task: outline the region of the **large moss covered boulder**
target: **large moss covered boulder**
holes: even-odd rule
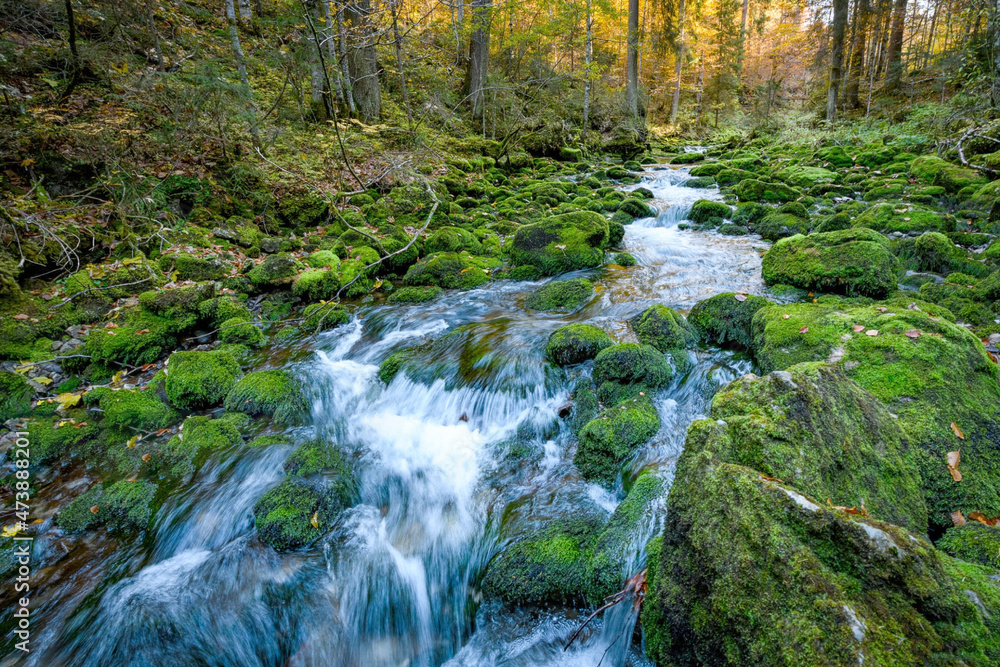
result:
[[[940,528],[951,526],[950,512],[981,512],[990,517],[1000,515],[1000,451],[996,447],[1000,417],[1000,371],[976,336],[952,322],[953,315],[935,305],[903,297],[865,306],[845,300],[826,298],[820,303],[774,305],[758,310],[753,319],[753,352],[761,369],[767,372],[805,361],[828,361],[841,366],[849,377],[877,398],[895,415],[914,448],[914,460],[919,463],[931,524]],[[955,481],[947,467],[947,453],[960,450],[961,481]]]
[[[277,424],[290,425],[302,419],[308,412],[308,407],[299,382],[292,374],[285,370],[267,370],[250,373],[235,383],[225,399],[225,408],[230,411],[245,413],[253,417],[271,417]]]
[[[855,218],[853,225],[857,227],[866,227],[884,233],[896,232],[907,233],[922,233],[927,231],[946,232],[953,231],[955,224],[953,219],[924,207],[903,202],[873,205]]]
[[[514,264],[535,266],[543,275],[555,275],[563,272],[599,266],[603,261],[603,249],[608,243],[608,221],[601,215],[590,210],[552,216],[540,222],[519,227],[515,233],[511,249],[511,258]]]
[[[424,245],[425,251],[429,253],[442,252],[460,252],[465,251],[474,255],[481,254],[482,246],[480,242],[470,231],[457,227],[447,226],[437,230],[428,238]]]
[[[546,347],[546,356],[559,366],[571,365],[592,359],[601,351],[613,345],[613,342],[606,332],[596,326],[578,323],[572,323],[559,328],[550,335]]]
[[[913,665],[942,664],[991,665],[1000,660],[1000,630],[994,620],[1000,612],[1000,588],[988,576],[992,571],[953,560],[937,551],[924,537],[878,520],[848,513],[754,469],[724,462],[706,452],[685,449],[678,463],[675,481],[670,491],[663,540],[650,551],[659,557],[646,574],[650,589],[643,612],[647,652],[659,665]]]
[[[73,500],[57,515],[57,524],[68,532],[77,532],[104,524],[112,533],[125,534],[146,530],[153,515],[156,488],[147,480],[121,480],[107,486],[98,485]]]
[[[593,284],[589,280],[582,278],[576,278],[567,280],[549,282],[533,292],[525,299],[525,307],[531,310],[546,311],[558,310],[567,311],[575,311],[590,301],[594,294]]]
[[[471,289],[490,281],[490,275],[473,257],[464,252],[442,252],[425,257],[409,268],[404,278],[404,283],[410,286],[434,286],[450,289]]]
[[[935,156],[923,156],[913,160],[910,167],[910,172],[913,177],[934,185],[945,187],[948,192],[957,192],[963,188],[972,185],[980,185],[985,183],[987,179],[974,170],[955,165]]]
[[[969,520],[966,524],[954,526],[948,529],[936,544],[938,548],[953,557],[968,562],[1000,570],[1000,528],[984,524],[974,520]]]
[[[801,192],[782,183],[765,182],[754,178],[747,178],[739,182],[734,188],[734,192],[741,202],[753,201],[758,202],[787,202],[796,200],[801,196]]]
[[[759,296],[730,293],[722,293],[699,302],[690,311],[687,320],[703,341],[710,344],[747,349],[752,347],[752,333],[751,328],[753,315],[771,302]]]
[[[321,486],[313,485],[296,478],[289,478],[263,495],[255,504],[253,512],[258,536],[277,551],[285,551],[299,548],[316,540],[331,527],[341,511],[349,505],[350,499],[342,485]]]
[[[0,371],[0,422],[4,422],[10,418],[25,415],[30,410],[33,390],[22,375],[8,371]]]
[[[584,426],[579,435],[579,441],[574,461],[584,478],[611,488],[620,473],[622,464],[634,454],[638,448],[656,434],[660,426],[660,416],[649,398],[640,394],[633,398],[627,398],[614,407],[608,408]]]
[[[835,183],[840,181],[840,177],[837,173],[821,167],[799,166],[792,166],[777,171],[774,175],[775,178],[797,188],[808,188],[819,183]]]
[[[900,264],[890,250],[888,239],[874,231],[863,229],[853,229],[804,236],[798,235],[780,240],[769,249],[763,260],[762,271],[765,282],[769,284],[785,284],[811,290],[881,298],[896,288]]]
[[[729,219],[732,214],[731,208],[726,203],[710,200],[701,199],[694,202],[687,217],[692,221],[700,224],[709,223],[713,218],[725,219]]]
[[[710,453],[714,459],[750,467],[770,477],[778,478],[813,497],[830,498],[834,505],[862,508],[871,517],[899,525],[921,535],[927,531],[927,513],[919,474],[908,449],[909,444],[897,421],[878,400],[847,378],[840,367],[819,363],[806,363],[760,377],[749,375],[734,381],[713,398],[710,417],[717,421],[701,421],[689,431],[686,449]]]
[[[684,317],[671,308],[661,304],[657,304],[646,309],[630,320],[631,325],[641,343],[651,346],[662,352],[676,354],[695,342],[696,338],[693,330]]]
[[[194,410],[220,405],[242,373],[239,364],[231,353],[225,351],[191,352],[178,351],[173,353],[168,360],[168,370],[165,387],[168,398],[174,406],[184,410]]]

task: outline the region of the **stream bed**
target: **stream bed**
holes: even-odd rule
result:
[[[697,301],[727,290],[763,295],[758,237],[735,237],[678,229],[695,199],[718,198],[718,191],[682,187],[687,169],[658,168],[647,171],[639,185],[650,189],[660,214],[628,225],[622,246],[639,261],[628,269],[612,265],[559,278],[585,276],[594,281],[598,293],[586,307],[569,315],[527,311],[522,302],[541,282],[495,281],[472,291],[450,291],[428,303],[394,306],[363,302],[350,322],[313,339],[313,347],[275,356],[274,364],[290,366],[306,383],[314,424],[290,431],[293,443],[324,435],[349,452],[357,472],[360,499],[319,546],[282,555],[253,539],[253,508],[256,499],[283,478],[282,465],[294,446],[239,447],[216,453],[190,481],[165,500],[145,541],[113,549],[95,540],[92,549],[45,569],[29,665],[287,665],[382,666],[645,665],[631,604],[616,605],[589,626],[566,652],[563,647],[589,611],[572,608],[515,609],[484,599],[477,585],[487,564],[512,535],[588,508],[610,515],[624,494],[584,482],[573,464],[574,435],[558,414],[591,364],[560,370],[545,362],[544,345],[551,331],[573,321],[604,327],[618,342],[634,340],[627,320],[652,304],[662,303],[686,313]],[[653,398],[663,426],[629,464],[632,476],[650,468],[669,482],[690,421],[706,414],[713,392],[753,368],[747,356],[711,347],[688,352],[691,365]],[[378,379],[378,364],[394,351],[447,334],[450,345],[422,347],[419,378],[401,372],[387,387]],[[623,547],[625,572],[638,572],[645,565],[645,543],[660,530],[666,499],[661,497]],[[515,437],[527,445],[514,457],[510,444]]]

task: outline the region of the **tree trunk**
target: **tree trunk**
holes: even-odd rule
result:
[[[348,59],[354,100],[360,117],[369,123],[380,119],[381,107],[381,97],[376,56],[371,25],[371,13],[370,0],[354,0],[345,6],[345,19],[349,29],[350,41],[348,52]]]
[[[485,110],[485,91],[487,80],[491,14],[491,7],[490,0],[473,0],[472,5],[474,31],[470,38],[469,59],[466,81],[466,87],[469,104],[474,118],[480,118],[484,116]]]
[[[671,102],[670,123],[675,124],[679,109],[679,103],[681,88],[681,79],[683,60],[685,47],[684,42],[685,0],[679,0],[678,9],[678,35],[676,45],[675,78],[675,86]]]
[[[585,29],[586,27],[584,90],[583,113],[583,130],[589,129],[590,94],[591,94],[591,67],[593,55],[592,0],[587,0],[586,6]]]
[[[832,38],[831,59],[827,100],[826,119],[829,124],[835,120],[842,75],[844,41],[848,10],[848,0],[834,0],[833,7]]]
[[[465,4],[464,0],[455,0],[454,10],[455,12],[455,28],[456,50],[456,62],[459,67],[463,67],[467,66],[468,54],[464,44],[464,30],[465,26],[464,17],[464,8]]]
[[[68,38],[71,56],[71,60],[70,64],[71,70],[69,80],[66,87],[59,97],[60,101],[66,100],[72,93],[79,83],[82,75],[80,59],[76,39],[76,27],[74,14],[71,0],[64,0],[65,9],[67,17],[68,33]]]
[[[324,29],[323,34],[323,38],[326,43],[328,56],[330,63],[334,68],[333,78],[333,83],[339,103],[342,110],[345,99],[341,77],[341,70],[336,46],[335,35],[335,31],[332,14],[330,10],[330,4],[328,0],[319,0],[322,7]]]
[[[887,53],[886,88],[891,91],[896,89],[901,81],[902,71],[901,55],[903,39],[905,18],[907,7],[907,0],[895,0],[893,9]]]
[[[400,81],[401,90],[408,121],[408,125],[412,127],[413,123],[412,113],[410,107],[405,71],[402,53],[402,38],[398,26],[398,5],[401,0],[390,0],[390,6],[396,58]]]
[[[350,71],[347,53],[347,39],[346,28],[344,20],[344,10],[342,4],[338,4],[335,16],[339,52],[340,74],[344,90],[344,94],[350,115],[354,117],[357,113],[350,76]]]
[[[238,0],[238,4],[240,19],[245,22],[249,23],[252,19],[252,12],[250,6],[249,0]]]
[[[854,34],[850,57],[850,65],[845,92],[846,108],[855,109],[860,106],[859,97],[859,90],[860,80],[863,74],[865,45],[867,38],[867,27],[869,19],[869,11],[868,0],[856,0]]]
[[[310,47],[310,77],[312,106],[315,115],[320,117],[317,107],[318,103],[323,101],[324,91],[324,73],[322,69],[320,54],[318,52],[321,47],[318,43]],[[308,12],[315,18],[318,13],[317,2],[322,0],[306,0],[306,7]]]
[[[249,82],[244,56],[239,37],[234,4],[234,0],[226,0],[226,6],[228,29],[245,102],[250,116],[250,130],[254,147],[259,149],[260,143],[259,133],[257,125],[257,113],[252,91]]]
[[[638,0],[629,0],[628,19],[627,54],[626,87],[626,106],[629,114],[634,118],[638,118],[639,114],[638,95],[638,42],[639,4]]]
[[[742,5],[741,22],[739,42],[738,63],[737,76],[741,78],[743,65],[745,58],[746,32],[749,4],[749,0],[743,0]]]
[[[157,62],[157,71],[164,72],[164,62],[159,34],[156,27],[153,6],[153,0],[147,0],[145,5],[146,7],[146,15],[147,27],[151,34],[154,40],[154,45]]]

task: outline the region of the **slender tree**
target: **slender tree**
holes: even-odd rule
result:
[[[686,4],[686,0],[678,0],[675,33],[675,85],[671,101],[670,122],[671,124],[675,123],[678,115],[681,87],[681,81],[683,62],[685,51],[684,38],[685,40],[684,28]]]
[[[863,75],[865,56],[865,47],[868,37],[868,28],[870,9],[868,0],[856,0],[855,4],[853,32],[848,73],[845,90],[845,106],[850,109],[855,109],[860,107],[859,95],[860,81]]]
[[[395,53],[400,80],[401,91],[407,116],[408,125],[412,127],[413,121],[410,105],[404,64],[402,52],[402,37],[398,25],[398,17],[400,0],[390,0],[389,4],[391,13],[393,35],[394,39]]]
[[[585,28],[585,64],[584,87],[583,118],[583,130],[589,129],[590,96],[591,96],[591,72],[593,56],[593,23],[592,0],[587,0],[586,5]]]
[[[260,148],[260,140],[257,122],[257,110],[249,80],[243,52],[239,37],[234,0],[226,0],[226,11],[229,34],[245,103],[250,116],[250,131],[255,150]]]
[[[848,8],[848,0],[834,0],[833,7],[831,59],[830,66],[826,116],[827,122],[833,122],[836,116],[836,112],[842,78],[843,57]]]
[[[353,95],[358,114],[367,122],[377,121],[381,114],[381,94],[372,26],[370,0],[353,0],[345,6],[345,21],[348,26],[349,38],[348,59]]]
[[[638,71],[639,14],[639,0],[629,0],[628,9],[628,26],[626,68],[626,106],[629,114],[636,119],[639,115]]]
[[[349,63],[348,59],[347,36],[346,24],[344,18],[344,11],[343,2],[338,2],[335,14],[336,31],[338,46],[340,69],[340,76],[344,90],[344,94],[350,115],[356,115],[357,111],[353,94],[353,87],[351,83]]]
[[[65,10],[66,10],[68,31],[68,39],[71,57],[70,65],[71,69],[69,80],[66,87],[60,95],[60,100],[65,100],[71,95],[79,83],[82,76],[82,68],[76,40],[76,23],[72,4],[71,0],[64,0]]]
[[[467,92],[467,98],[474,118],[482,118],[485,113],[485,91],[487,80],[491,18],[491,9],[490,0],[472,0],[471,6],[472,12],[473,31],[470,40],[469,57],[465,88]]]
[[[908,0],[894,0],[886,59],[886,77],[885,86],[889,91],[897,88],[901,80],[902,72],[902,66],[901,57],[906,13]]]

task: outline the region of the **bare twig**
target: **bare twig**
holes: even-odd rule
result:
[[[629,597],[633,597],[633,604],[636,609],[640,607],[644,599],[646,591],[646,577],[647,569],[643,570],[629,579],[622,590],[606,598],[605,603],[591,614],[573,634],[564,648],[564,651],[569,649],[572,644],[588,624],[603,611],[621,602]]]

